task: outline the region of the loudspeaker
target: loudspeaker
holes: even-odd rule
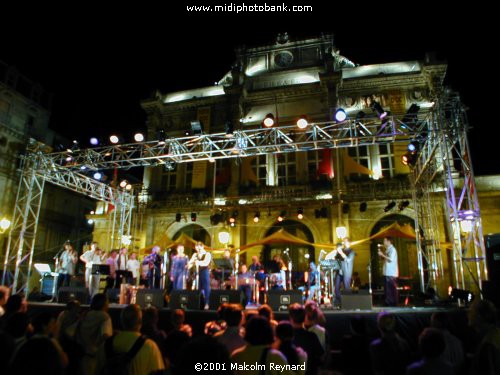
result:
[[[341,294],[341,302],[342,310],[372,310],[372,295],[366,290],[361,290],[357,293],[342,291]]]
[[[159,309],[164,307],[164,293],[163,289],[138,289],[136,296],[136,303],[143,308],[147,308],[153,306]]]
[[[483,298],[488,300],[492,302],[499,310],[500,308],[500,293],[497,292],[500,290],[500,281],[489,281],[483,280],[482,283],[482,290]]]
[[[87,288],[83,287],[60,287],[58,293],[58,303],[66,303],[72,300],[78,300],[82,304],[87,304],[89,296]]]
[[[195,290],[173,290],[170,295],[169,309],[201,310],[201,304],[201,291]]]
[[[287,310],[290,304],[297,303],[302,304],[302,292],[298,290],[270,290],[267,292],[268,298],[268,303],[274,311],[278,311]]]
[[[239,290],[212,290],[210,296],[209,306],[210,310],[217,310],[220,305],[224,303],[235,303],[242,304],[243,293]]]
[[[500,281],[500,234],[491,234],[484,237],[485,241],[486,253],[486,264],[488,272],[488,279],[491,281]]]

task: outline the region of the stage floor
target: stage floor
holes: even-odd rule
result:
[[[339,350],[342,336],[350,334],[350,320],[353,316],[360,315],[365,318],[369,335],[376,338],[378,334],[376,319],[379,312],[386,311],[393,313],[396,317],[398,324],[398,333],[407,340],[412,348],[417,349],[418,336],[423,329],[429,326],[431,316],[434,312],[443,311],[449,316],[450,324],[450,331],[460,338],[467,339],[470,333],[468,328],[466,310],[450,307],[446,308],[434,307],[374,307],[369,310],[345,310],[322,309],[326,319],[326,327],[332,350]],[[216,311],[210,310],[186,310],[186,322],[192,326],[194,335],[202,334],[206,323],[217,319]],[[29,315],[35,315],[41,311],[50,311],[55,315],[64,309],[65,304],[42,302],[29,302]],[[120,312],[127,305],[110,304],[109,311],[115,329],[120,329]],[[159,324],[160,328],[168,332],[171,328],[170,319],[171,309],[161,308],[159,312],[160,317]],[[285,320],[289,317],[286,311],[274,312],[276,320]],[[89,305],[83,305],[83,309],[87,309]]]

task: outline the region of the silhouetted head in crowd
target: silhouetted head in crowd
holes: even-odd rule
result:
[[[121,315],[121,325],[123,330],[127,331],[140,332],[141,327],[142,323],[142,311],[139,305],[135,304],[132,304],[127,306],[122,310]]]
[[[7,373],[19,375],[45,374],[58,375],[64,373],[63,366],[60,355],[55,346],[50,339],[43,337],[31,339],[21,346],[15,355],[11,364],[11,371]]]
[[[38,334],[52,337],[56,332],[56,319],[51,313],[47,312],[41,312],[33,318],[32,322],[35,334]]]
[[[492,302],[487,300],[483,300],[477,299],[472,304],[469,311],[469,322],[470,326],[474,328],[478,333],[483,334],[496,325],[497,321],[497,312],[495,307]]]
[[[303,306],[297,303],[295,303],[289,306],[289,315],[291,323],[296,327],[300,325],[300,326],[304,324],[305,318],[305,310]]]
[[[101,311],[107,311],[109,306],[109,304],[108,299],[106,295],[102,293],[99,293],[93,296],[90,306],[91,311],[92,310]]]
[[[269,345],[273,343],[274,339],[273,331],[269,321],[262,317],[258,316],[254,316],[246,322],[245,339],[250,345]]]
[[[378,314],[377,321],[378,327],[380,331],[383,335],[396,333],[395,332],[396,326],[396,321],[394,315],[388,312],[383,311]]]
[[[365,335],[367,330],[366,321],[364,317],[360,315],[356,315],[351,318],[350,323],[351,332],[356,335],[364,336]]]
[[[237,304],[230,304],[226,309],[224,315],[226,323],[228,327],[237,327],[241,325],[243,314],[241,305]]]
[[[9,297],[4,307],[6,315],[11,314],[18,312],[26,312],[27,310],[27,305],[24,296],[20,294],[15,294]]]
[[[270,321],[270,320],[274,320],[274,314],[270,306],[266,304],[262,304],[258,309],[258,315],[264,317]]]
[[[286,320],[282,320],[284,321],[280,321],[276,328],[276,337],[282,341],[292,340],[294,336],[294,332],[292,324],[288,321]]]
[[[199,363],[211,363],[224,364],[223,370],[216,371],[212,371],[209,373],[226,374],[232,374],[230,356],[225,346],[219,342],[214,338],[210,336],[200,336],[190,342],[181,349],[176,362],[177,364],[172,370],[172,375],[179,375],[200,374],[195,369],[195,365]]]
[[[449,329],[449,320],[448,315],[444,312],[436,312],[432,314],[431,319],[431,327],[443,330],[445,329]]]
[[[175,330],[176,329],[180,329],[180,327],[184,324],[185,320],[185,314],[184,310],[180,309],[177,309],[173,311],[171,315],[171,322]]]
[[[26,334],[30,329],[30,321],[26,313],[20,313],[18,312],[13,314],[9,317],[5,323],[4,330],[14,338],[17,339],[22,337],[26,335]]]
[[[0,306],[4,306],[7,302],[8,298],[9,300],[10,291],[8,287],[2,285],[1,287],[0,285]]]
[[[419,348],[423,357],[427,359],[431,359],[439,357],[443,353],[445,349],[445,341],[442,332],[437,329],[433,328],[427,328],[419,335]]]
[[[150,327],[157,328],[157,327],[159,320],[159,315],[158,310],[156,307],[152,306],[150,307],[149,307],[143,311],[142,320],[142,326],[145,327]]]

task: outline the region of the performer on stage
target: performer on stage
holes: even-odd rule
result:
[[[252,273],[247,270],[247,266],[243,263],[240,268],[240,272],[238,276],[238,285],[239,283],[238,289],[245,294],[245,298],[243,302],[243,306],[245,306],[251,301],[252,293],[252,286],[255,281]]]
[[[257,256],[252,256],[252,262],[249,268],[250,271],[256,273],[254,272],[262,271],[265,269],[259,261]]]
[[[178,290],[185,289],[185,281],[187,276],[187,272],[188,256],[184,254],[184,247],[181,243],[177,247],[177,253],[172,258],[171,268],[170,273],[170,279],[173,286],[173,290]]]
[[[145,257],[143,264],[149,266],[148,275],[147,273],[148,283],[148,287],[151,289],[156,289],[160,288],[160,284],[161,280],[163,259],[160,253],[161,249],[160,246],[153,246],[151,254]]]
[[[62,286],[69,286],[71,277],[75,275],[76,264],[78,261],[78,255],[71,244],[69,240],[64,243],[64,250],[59,258],[59,268],[55,271],[59,273],[58,277],[57,290]]]
[[[86,270],[85,271],[85,283],[87,288],[90,288],[90,279],[93,261],[94,257],[96,254],[97,250],[99,250],[98,253],[99,253],[97,258],[95,259],[99,262],[95,264],[100,264],[101,258],[101,249],[98,248],[98,243],[96,242],[92,242],[89,250],[85,252],[80,256],[80,260],[85,263]]]
[[[119,254],[117,258],[117,265],[116,270],[122,271],[126,271],[127,269],[127,263],[128,259],[127,248],[124,247],[120,249]]]
[[[210,277],[209,266],[212,259],[211,254],[206,251],[202,242],[197,242],[195,248],[196,252],[191,259],[188,266],[189,269],[192,265],[196,265],[198,270],[198,276],[199,284],[198,289],[202,291],[204,296],[205,302],[205,310],[208,310],[209,306],[209,300],[211,288],[210,285]]]
[[[140,263],[135,252],[134,252],[130,254],[130,257],[127,262],[127,266],[126,269],[132,273],[132,280],[129,280],[129,283],[135,286],[137,282],[137,278],[140,277]]]
[[[344,238],[344,249],[340,245],[337,250],[339,256],[340,264],[340,270],[337,275],[335,282],[335,290],[336,300],[341,302],[341,293],[340,295],[341,283],[344,287],[344,291],[351,291],[351,281],[354,263],[354,259],[355,255],[354,251],[350,247],[350,242],[349,238]]]
[[[271,278],[272,285],[271,289],[276,290],[281,290],[285,289],[286,283],[286,271],[287,269],[280,255],[276,254],[273,258],[273,260],[276,264],[276,269],[280,271],[278,273],[274,273]]]
[[[316,291],[318,291],[320,287],[320,275],[316,265],[314,262],[310,262],[309,269],[309,275],[307,283],[308,290],[307,301],[311,300],[315,297]]]
[[[107,278],[106,289],[111,289],[115,287],[116,275],[117,265],[117,261],[118,255],[117,250],[111,250],[109,256],[106,260],[105,264],[110,266],[110,273]]]
[[[385,254],[379,247],[378,251],[378,255],[384,260],[383,269],[383,274],[385,281],[385,302],[387,306],[397,306],[398,301],[397,280],[399,275],[398,262],[398,257],[396,249],[393,244],[393,240],[392,237],[384,237],[383,243],[386,250]]]

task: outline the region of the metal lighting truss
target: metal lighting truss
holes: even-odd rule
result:
[[[422,229],[424,237],[417,235],[417,246],[419,250],[419,265],[422,289],[424,289],[424,274],[423,257],[426,261],[429,274],[429,285],[435,287],[437,279],[442,275],[442,252],[444,245],[440,242],[438,214],[440,203],[445,215],[449,241],[451,242],[454,271],[455,288],[470,289],[474,283],[478,290],[482,290],[481,279],[487,279],[487,271],[484,264],[485,250],[479,205],[467,136],[468,124],[465,112],[457,94],[446,92],[437,102],[426,132],[421,134],[421,150],[413,171],[414,195],[416,214],[416,227]],[[465,268],[470,277],[467,281],[463,269]]]
[[[113,246],[119,245],[123,235],[130,235],[132,211],[134,204],[134,196],[128,192],[116,189],[72,170],[55,165],[44,153],[29,146],[26,154],[22,158],[21,175],[13,215],[13,225],[9,235],[7,248],[4,261],[4,271],[2,277],[2,283],[11,282],[14,294],[23,290],[28,292],[28,282],[31,275],[32,263],[35,247],[35,241],[45,182],[51,183],[98,200],[110,203],[114,206],[112,232],[111,237]],[[12,280],[7,280],[8,270],[14,264],[14,274]]]
[[[463,278],[462,262],[465,258],[464,243],[473,250],[475,259],[482,260],[484,255],[484,246],[481,234],[481,224],[466,135],[467,128],[462,108],[457,98],[446,98],[442,103],[438,101],[432,110],[409,123],[401,117],[388,116],[382,120],[375,118],[359,120],[350,119],[341,123],[331,122],[309,124],[306,129],[299,129],[295,126],[281,126],[270,128],[248,128],[230,133],[205,134],[143,142],[53,153],[30,150],[24,158],[24,163],[6,257],[4,271],[11,264],[10,253],[17,249],[15,266],[14,291],[21,290],[19,279],[23,263],[29,256],[28,273],[31,266],[40,205],[45,181],[114,205],[111,239],[112,244],[120,243],[122,235],[130,235],[134,202],[134,194],[116,189],[85,176],[85,172],[109,169],[152,166],[226,158],[233,158],[274,153],[292,152],[332,148],[344,148],[420,140],[422,147],[413,175],[416,216],[416,228],[423,228],[425,239],[417,236],[421,285],[424,290],[424,275],[423,258],[432,266],[428,280],[433,286],[442,273],[442,259],[438,258],[439,239],[436,205],[431,197],[445,186],[447,201],[446,207],[450,217],[451,234],[457,263],[455,274],[457,281]],[[474,226],[468,240],[464,242],[459,235],[459,223],[465,211],[472,211]],[[459,182],[454,173],[453,162],[448,156],[456,149],[460,150],[458,161],[462,163],[463,183],[460,187],[464,193],[456,195],[455,188]],[[448,109],[450,106],[454,109],[450,120]],[[477,261],[477,276],[481,267]]]

